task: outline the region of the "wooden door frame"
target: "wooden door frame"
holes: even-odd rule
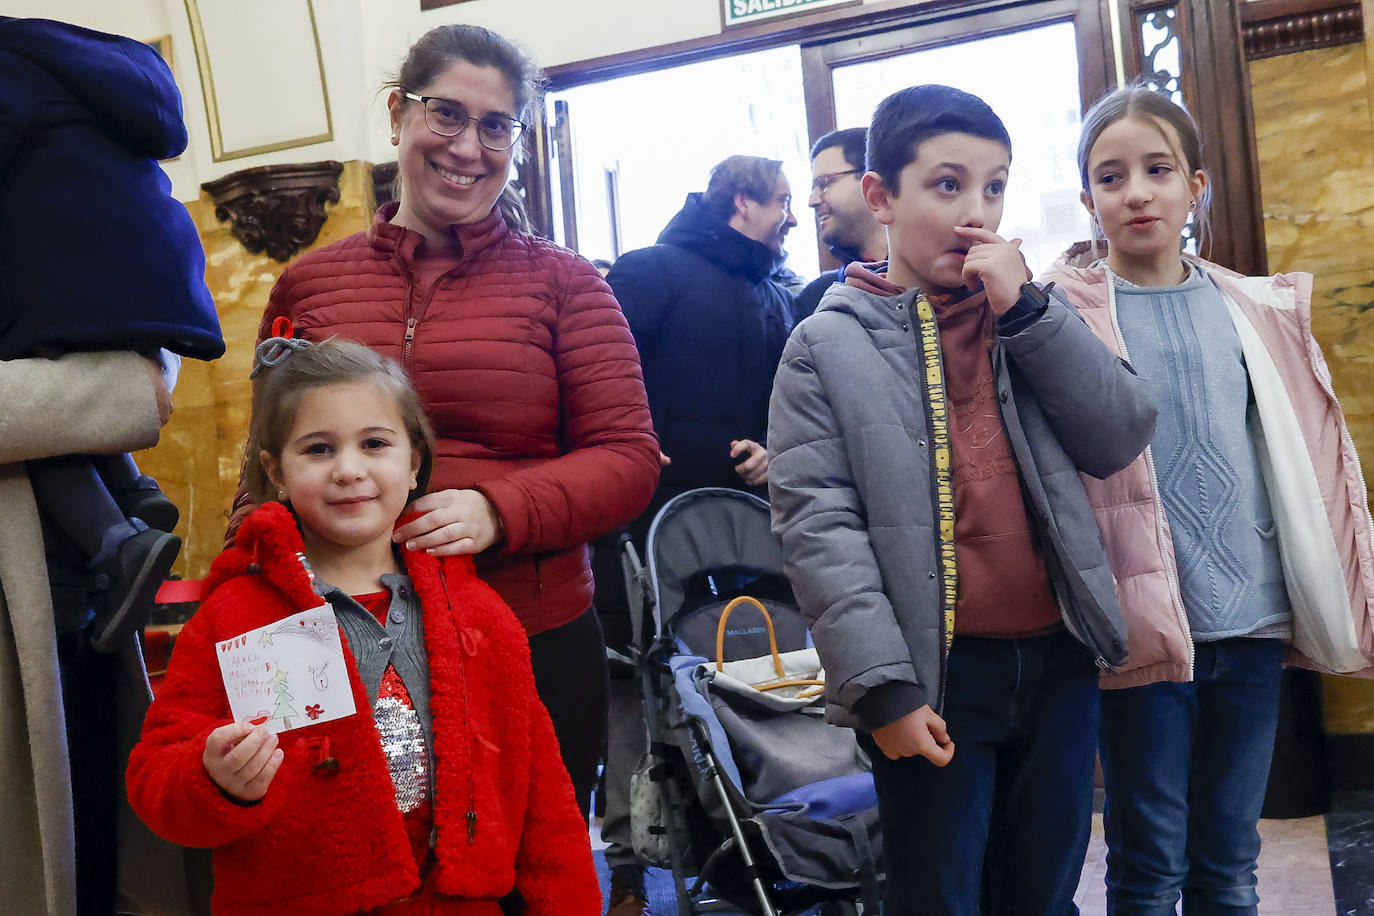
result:
[[[1113,82],[1112,43],[1108,7],[1114,0],[889,0],[882,2],[828,9],[699,38],[551,67],[546,72],[546,90],[553,91],[684,64],[792,44],[802,45],[803,78],[807,91],[808,132],[811,142],[834,127],[833,95],[826,60],[812,51],[836,43],[859,41],[894,30],[926,29],[936,44],[955,36],[993,34],[1044,22],[1072,19],[1079,23],[1080,87],[1085,107]],[[525,189],[528,206],[538,230],[552,237],[552,182],[547,155],[531,157]],[[536,117],[534,130],[546,132],[552,128],[543,117]],[[812,86],[823,87],[824,102],[814,102]],[[546,136],[534,144],[544,152],[551,148]]]
[[[1114,83],[1110,29],[1100,0],[1043,0],[1037,3],[1006,4],[1004,9],[966,12],[958,17],[932,15],[914,18],[904,26],[889,26],[880,33],[843,39],[830,38],[802,44],[802,65],[807,94],[808,133],[811,141],[838,127],[835,117],[832,72],[836,67],[943,45],[979,39],[1059,22],[1074,22],[1078,47],[1080,100],[1085,109]]]
[[[1246,275],[1267,274],[1257,152],[1247,62],[1245,57],[1238,0],[1122,0],[1122,46],[1127,82],[1140,77],[1144,64],[1139,23],[1147,13],[1171,8],[1176,10],[1175,18],[1180,40],[1180,82],[1185,102],[1199,126],[1204,142],[1204,158],[1214,179],[1210,244],[1202,251],[1205,257]]]

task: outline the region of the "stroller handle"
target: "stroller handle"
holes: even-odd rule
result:
[[[755,607],[763,616],[768,632],[770,653],[778,680],[765,683],[752,685],[756,690],[765,691],[785,687],[806,686],[824,688],[824,680],[809,678],[801,679],[797,678],[785,679],[786,674],[779,654],[773,622],[770,614],[762,602],[752,596],[742,595],[730,601],[723,610],[717,627],[716,640],[716,671],[723,671],[724,641],[728,619],[739,604],[749,604]],[[819,695],[819,691],[805,691],[797,695],[798,699]]]

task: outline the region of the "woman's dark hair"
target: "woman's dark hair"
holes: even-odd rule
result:
[[[1110,126],[1128,117],[1134,117],[1155,125],[1185,171],[1179,170],[1183,178],[1188,181],[1197,170],[1205,170],[1202,157],[1202,140],[1200,131],[1188,111],[1165,94],[1140,84],[1136,84],[1110,92],[1091,107],[1083,118],[1077,157],[1083,190],[1091,196],[1089,162],[1092,150],[1102,133]],[[1210,206],[1212,198],[1212,188],[1209,181],[1196,202],[1194,215],[1199,251],[1210,237]],[[1176,149],[1163,125],[1172,127],[1180,145]]]
[[[867,137],[867,169],[877,173],[892,194],[900,194],[900,172],[918,158],[920,144],[933,137],[949,133],[963,133],[998,143],[1011,153],[1011,139],[1002,121],[985,101],[975,95],[944,85],[929,84],[909,87],[887,96],[875,110]]]
[[[413,44],[394,78],[384,84],[384,88],[394,88],[419,93],[453,62],[464,61],[475,66],[489,66],[501,72],[513,94],[517,109],[513,114],[522,121],[526,120],[543,87],[544,79],[540,69],[533,59],[500,34],[479,26],[451,23],[431,29]]]
[[[421,403],[403,369],[394,361],[358,343],[333,337],[296,350],[273,365],[265,367],[254,381],[249,431],[242,483],[258,504],[272,500],[277,495],[259,457],[262,450],[279,459],[304,394],[312,389],[356,382],[371,382],[395,401],[411,445],[421,456],[416,497],[424,494],[431,474],[436,447],[433,433]]]

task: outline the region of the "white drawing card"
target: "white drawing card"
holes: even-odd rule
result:
[[[279,733],[352,715],[356,710],[342,649],[338,623],[331,605],[325,604],[217,643],[217,656],[234,721],[251,721]]]

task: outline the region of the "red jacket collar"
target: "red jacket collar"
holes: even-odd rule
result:
[[[302,610],[319,606],[324,600],[314,589],[313,575],[303,561],[304,543],[294,516],[283,504],[274,501],[262,504],[246,518],[237,533],[234,545],[215,560],[206,584],[206,594],[227,579],[253,571],[261,574],[285,595],[288,600]],[[404,551],[402,557],[407,572],[419,588],[426,586],[442,589],[439,578],[441,561],[425,553]],[[471,556],[446,558],[442,565],[454,582],[466,584],[477,578]]]
[[[421,234],[391,222],[399,208],[399,202],[393,201],[379,207],[367,232],[368,241],[378,251],[397,254],[408,263],[414,262],[415,251],[422,240]],[[483,220],[469,224],[455,224],[449,227],[459,243],[462,256],[471,257],[503,240],[509,233],[509,228],[498,208],[494,208]]]

